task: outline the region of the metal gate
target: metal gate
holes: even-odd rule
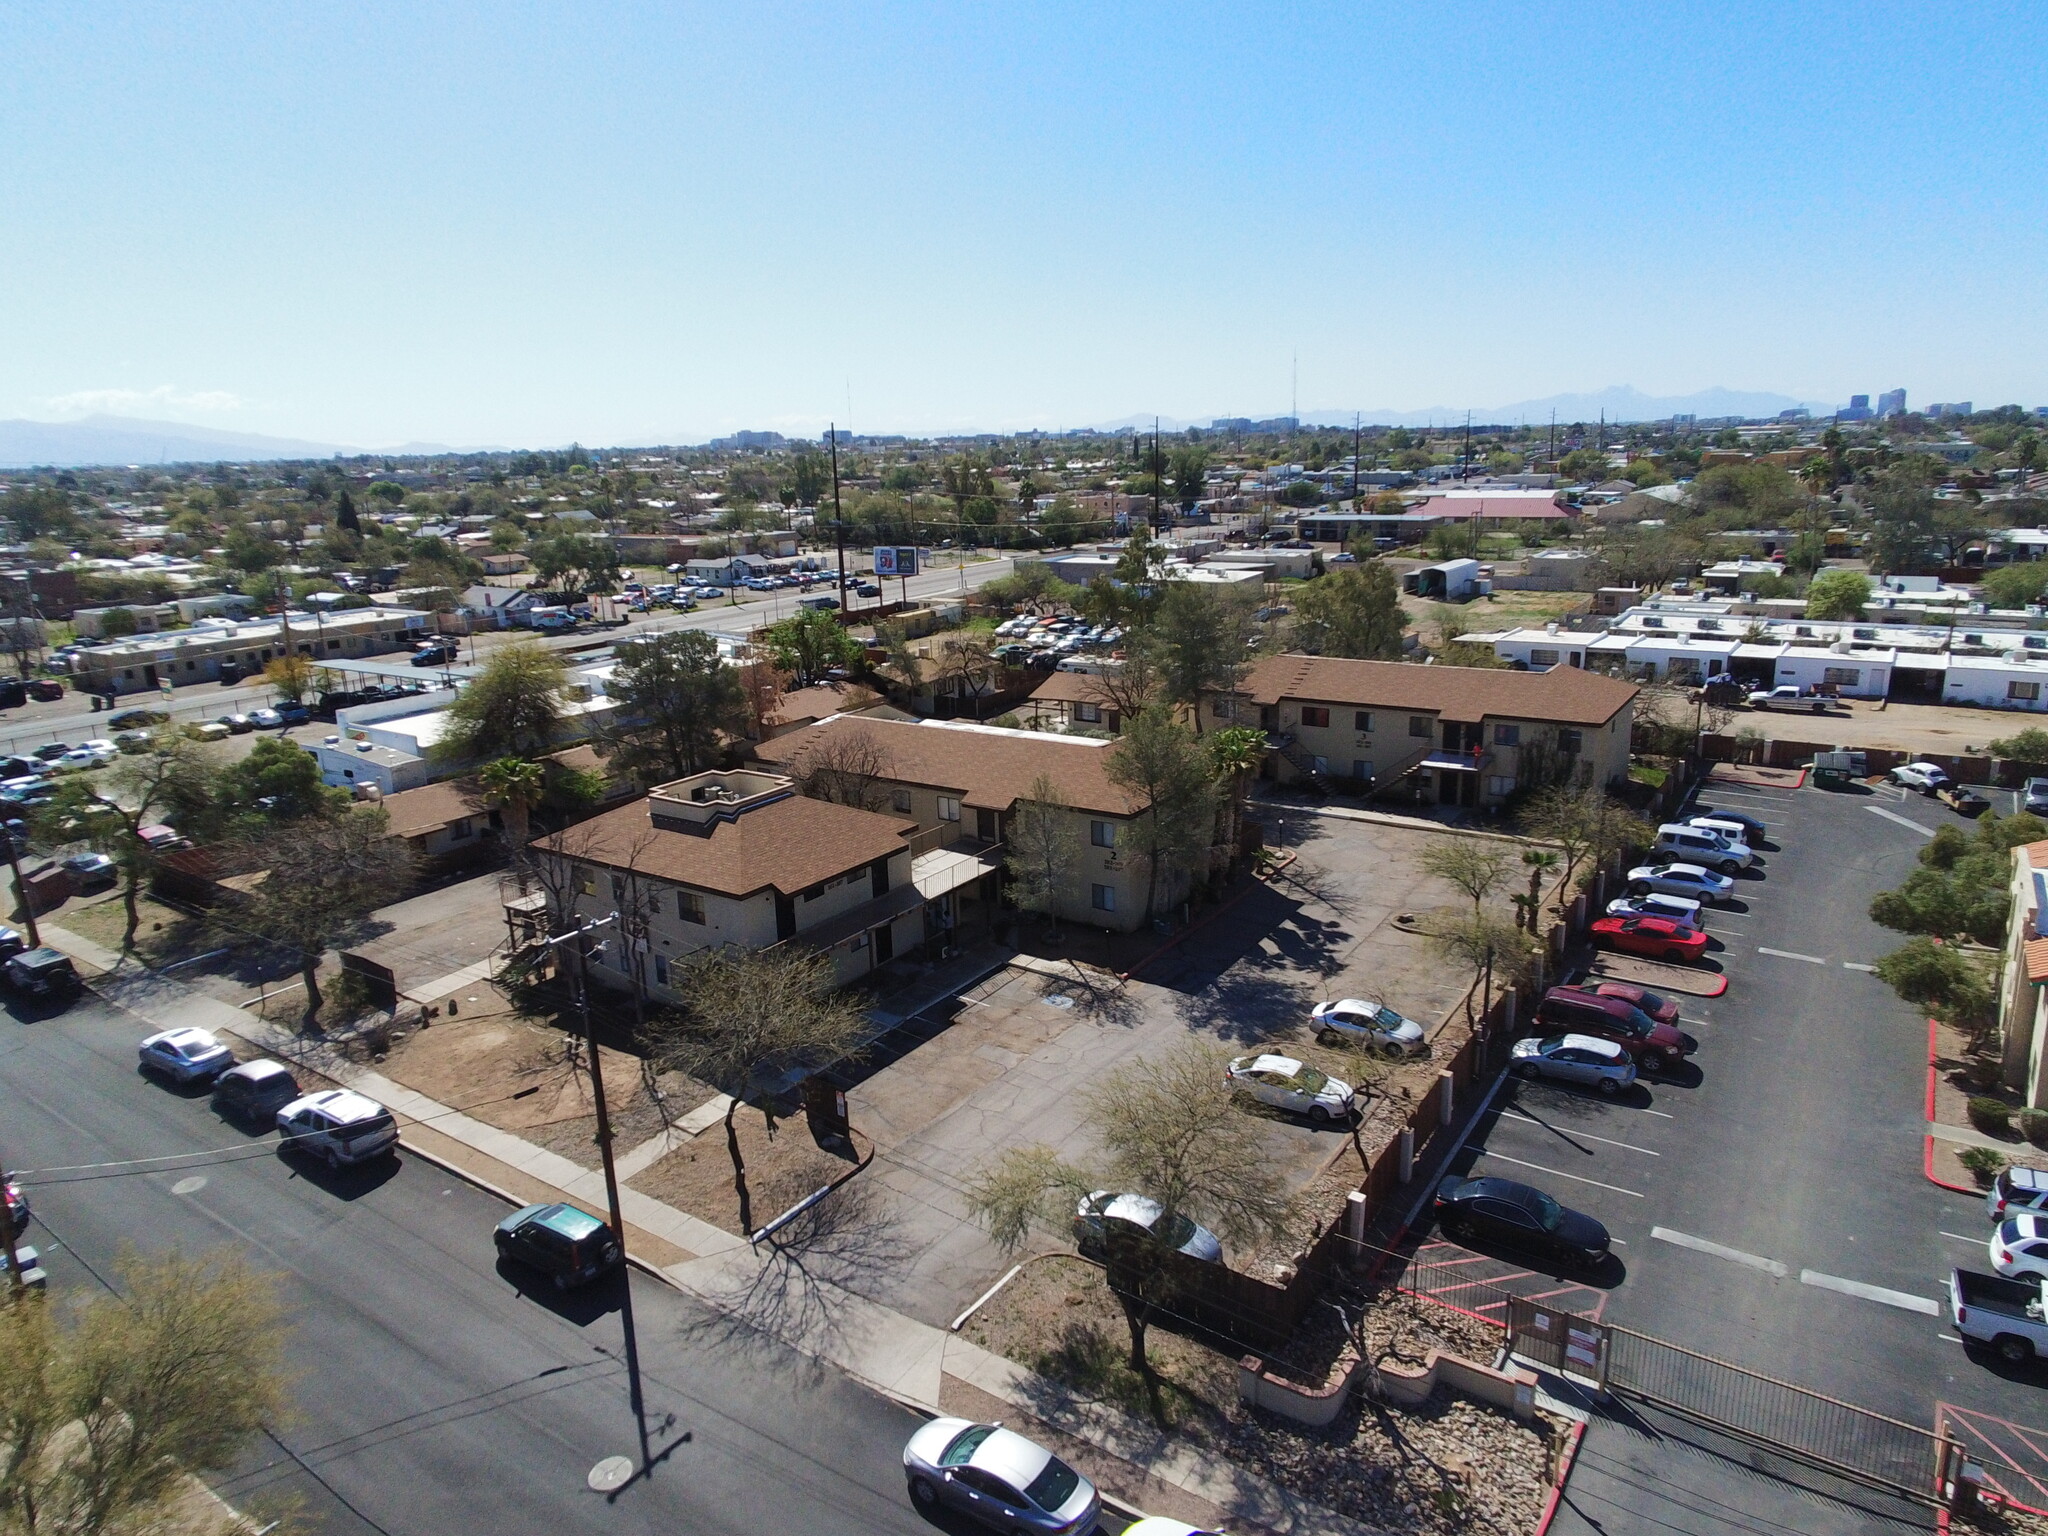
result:
[[[1940,1441],[1932,1429],[1896,1419],[1619,1326],[1609,1326],[1608,1385],[1613,1392],[1663,1408],[1808,1463],[1921,1500],[1935,1499]]]
[[[1608,1385],[1611,1327],[1521,1296],[1511,1296],[1506,1307],[1509,1352],[1552,1370],[1590,1382],[1598,1390]]]

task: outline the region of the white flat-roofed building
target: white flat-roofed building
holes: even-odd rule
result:
[[[2048,711],[2048,651],[2012,650],[1994,655],[1949,657],[1943,684],[1942,702],[2033,712]]]

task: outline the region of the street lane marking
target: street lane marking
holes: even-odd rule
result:
[[[1827,963],[1825,958],[1763,946],[1759,946],[1757,952],[1761,954],[1790,959],[1823,966]]]
[[[1569,1130],[1558,1130],[1557,1134],[1573,1139],[1589,1140],[1628,1150],[1640,1152],[1646,1155],[1661,1156],[1660,1152],[1573,1129]],[[1501,1118],[1529,1124],[1548,1130],[1553,1128],[1540,1121],[1518,1113],[1508,1111],[1502,1113]]]
[[[1645,1198],[1641,1193],[1538,1164],[1510,1157],[1488,1150],[1481,1153],[1484,1157],[1531,1169],[1626,1195],[1635,1198]]]
[[[1868,806],[1864,808],[1870,813],[1913,831],[1924,837],[1933,838],[1934,830],[1879,806]]]
[[[1843,961],[1842,966],[1846,969],[1867,973],[1875,974],[1878,968],[1876,965],[1857,962],[1851,962]]]
[[[1656,1239],[1763,1271],[1780,1279],[1789,1273],[1787,1266],[1780,1262],[1659,1226],[1652,1228],[1651,1236]]]
[[[1940,1316],[1940,1306],[1931,1299],[1809,1270],[1802,1270],[1799,1277],[1803,1284],[1927,1315]]]

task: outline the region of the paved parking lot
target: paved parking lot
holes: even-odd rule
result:
[[[1609,1226],[1619,1259],[1603,1274],[1575,1275],[1446,1243],[1426,1229],[1415,1252],[1417,1284],[1463,1304],[1497,1302],[1490,1286],[1554,1301],[1917,1424],[1932,1424],[1938,1401],[2024,1424],[2048,1424],[2048,1366],[2015,1368],[1966,1354],[1949,1328],[1942,1302],[1951,1265],[1983,1266],[1988,1225],[1977,1198],[1937,1188],[1923,1177],[1925,1020],[1872,975],[1870,966],[1899,940],[1867,919],[1870,897],[1902,880],[1928,836],[1954,815],[1937,803],[1889,789],[1860,793],[1712,786],[1713,802],[1760,815],[1772,829],[1765,873],[1708,918],[1730,986],[1718,999],[1683,998],[1683,1026],[1701,1038],[1695,1078],[1648,1082],[1616,1102],[1552,1084],[1506,1085],[1456,1167],[1531,1182]]]

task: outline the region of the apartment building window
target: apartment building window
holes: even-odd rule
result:
[[[1368,733],[1373,730],[1373,719],[1371,711],[1355,711],[1354,727],[1357,732]]]
[[[2009,701],[2022,702],[2037,702],[2041,695],[2041,684],[2037,681],[2015,681],[2008,684],[2007,697]]]
[[[655,984],[659,986],[667,986],[669,982],[669,963],[666,957],[656,953],[653,957],[653,975]]]
[[[706,920],[704,904],[701,894],[690,891],[678,891],[676,899],[677,905],[677,915],[680,920],[696,924],[704,924]]]
[[[1092,723],[1099,722],[1101,715],[1100,705],[1096,703],[1083,701],[1076,704],[1075,711],[1076,719],[1085,723]]]
[[[942,821],[958,823],[961,819],[961,803],[958,798],[943,796],[939,796],[937,801],[938,817]]]
[[[1353,760],[1353,778],[1362,781],[1370,780],[1374,777],[1372,760],[1366,759]]]
[[[1114,849],[1116,828],[1112,822],[1101,820],[1092,820],[1090,824],[1091,836],[1091,844],[1097,847]]]
[[[912,810],[912,798],[911,791],[905,787],[892,790],[891,799],[892,809],[898,814],[909,814]]]
[[[1327,707],[1311,706],[1303,706],[1301,713],[1301,725],[1306,728],[1327,728],[1330,722],[1330,712]]]
[[[1091,887],[1092,907],[1096,910],[1113,912],[1115,908],[1115,887],[1108,885],[1096,884]]]
[[[1235,719],[1235,700],[1227,695],[1214,700],[1213,713],[1217,718],[1226,720]]]
[[[587,866],[577,865],[574,869],[573,879],[576,892],[581,895],[594,896],[597,890],[597,879],[595,870]]]
[[[1505,798],[1513,793],[1516,782],[1514,776],[1494,775],[1487,778],[1487,795],[1491,798]]]
[[[612,900],[616,904],[622,905],[626,902],[627,882],[623,875],[615,873],[610,876],[610,884]]]
[[[1432,717],[1425,715],[1411,715],[1408,720],[1408,736],[1419,738],[1431,738],[1434,733]]]
[[[1519,726],[1511,724],[1497,724],[1494,728],[1494,745],[1511,747],[1519,745]]]
[[[1834,667],[1825,667],[1822,682],[1833,685],[1853,687],[1860,686],[1861,669]]]
[[[1572,729],[1558,731],[1558,751],[1568,754],[1578,754],[1583,748],[1583,735],[1581,731]]]

